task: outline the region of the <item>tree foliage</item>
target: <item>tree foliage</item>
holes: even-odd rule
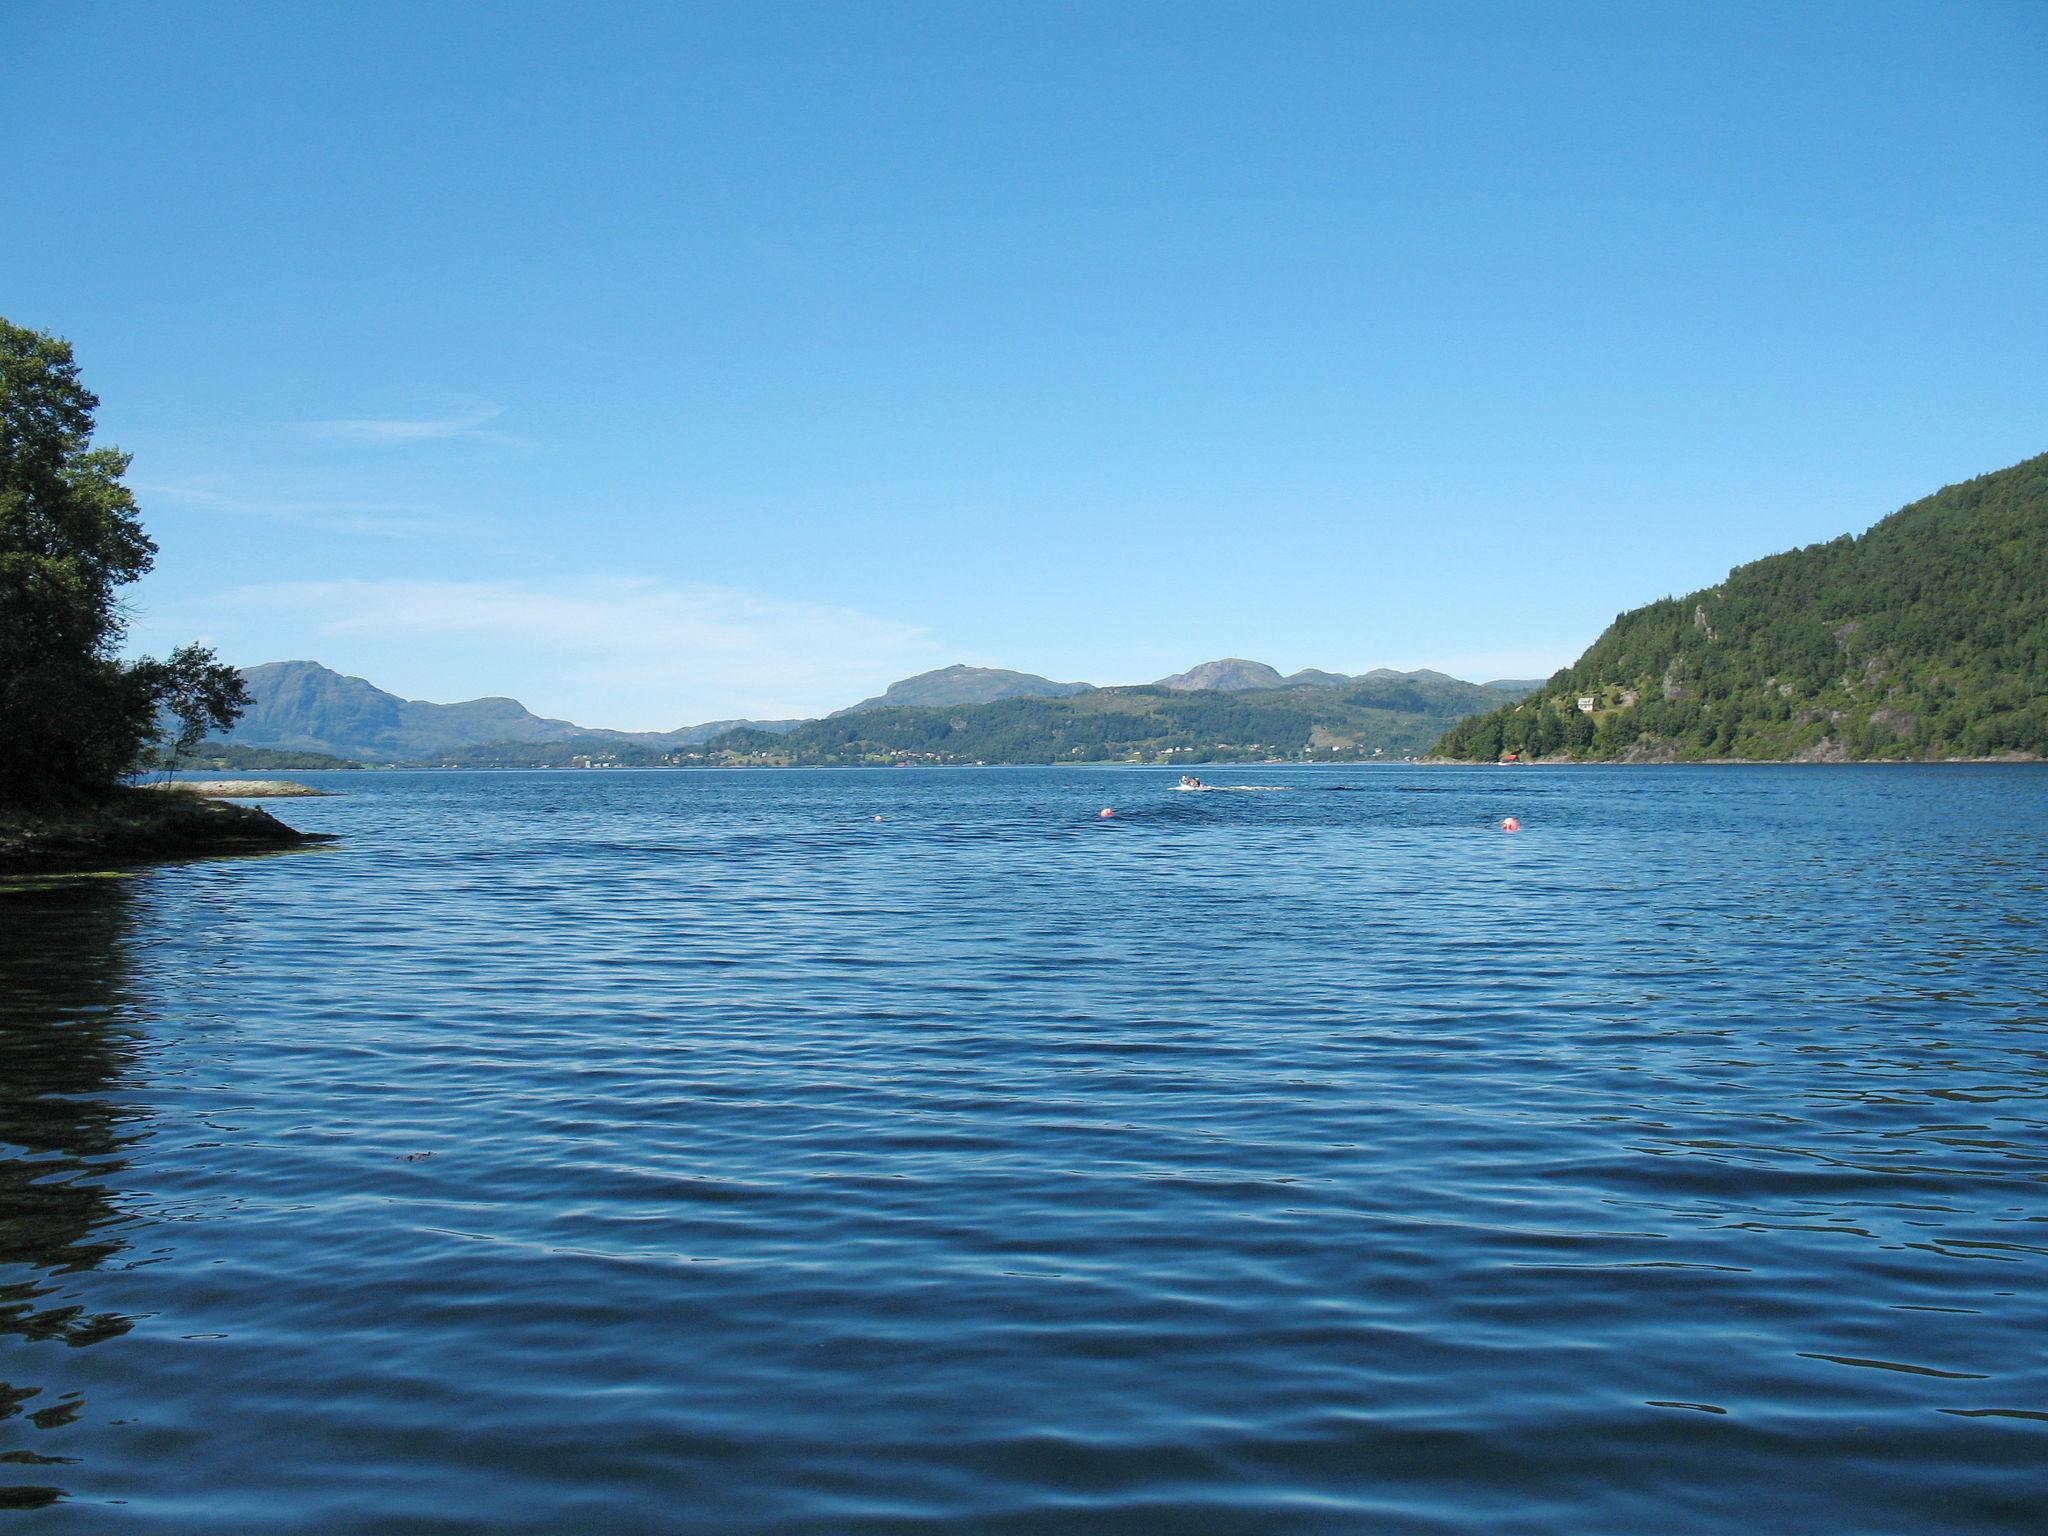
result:
[[[142,529],[134,498],[122,481],[130,459],[118,450],[91,446],[98,400],[82,383],[68,342],[0,320],[0,800],[16,803],[88,793],[110,786],[142,764],[162,741],[196,741],[208,726],[227,728],[247,703],[239,676],[201,647],[183,647],[165,661],[124,662],[119,655],[126,628],[117,593],[150,570],[157,549]]]
[[[1491,759],[1506,751],[1598,759],[1636,756],[1781,759],[1806,756],[1909,759],[2048,752],[2048,454],[1943,490],[1894,513],[1864,533],[1766,558],[1733,570],[1721,585],[1621,614],[1580,659],[1524,702],[1459,724],[1437,746],[1446,756]]]

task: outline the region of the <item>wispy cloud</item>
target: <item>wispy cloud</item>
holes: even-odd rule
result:
[[[490,424],[504,415],[503,408],[483,400],[451,403],[439,411],[423,415],[326,419],[305,424],[316,436],[361,442],[391,444],[464,438],[497,441],[511,441],[506,435],[490,429]]]
[[[476,536],[492,532],[492,525],[478,518],[440,516],[406,504],[344,497],[308,496],[298,492],[268,490],[244,477],[192,476],[177,478],[135,480],[133,489],[145,508],[166,504],[268,523],[383,538],[402,539],[442,536]]]
[[[625,577],[585,577],[559,582],[408,580],[301,581],[232,589],[191,610],[240,664],[303,655],[360,674],[393,691],[442,700],[490,694],[513,695],[538,712],[616,728],[661,729],[715,718],[817,715],[876,691],[882,683],[945,660],[928,630],[891,618],[728,588]],[[180,615],[157,614],[150,628],[176,622]]]

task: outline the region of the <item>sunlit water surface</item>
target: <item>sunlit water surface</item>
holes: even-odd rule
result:
[[[332,775],[341,796],[280,807],[337,847],[0,891],[0,1509],[0,1525],[55,1532],[2037,1532],[2048,1528],[2048,770],[1971,768],[1258,770],[1213,773],[1290,792],[1177,796],[1169,773],[1105,770]]]

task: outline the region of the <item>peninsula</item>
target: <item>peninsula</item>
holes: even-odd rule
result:
[[[191,793],[163,794],[143,788],[118,787],[32,806],[0,805],[0,876],[105,868],[166,859],[269,852],[333,841],[330,835],[298,831],[258,808]]]
[[[91,445],[98,399],[82,385],[68,342],[0,320],[0,722],[0,872],[37,871],[153,858],[286,847],[314,840],[256,809],[192,795],[153,794],[125,783],[133,773],[190,749],[207,730],[229,728],[247,701],[239,676],[201,646],[182,647],[165,659],[122,660],[125,624],[118,591],[150,570],[157,548],[143,531],[133,497],[123,482],[129,459],[117,450]]]

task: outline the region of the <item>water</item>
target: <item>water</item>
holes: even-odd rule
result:
[[[280,803],[287,820],[344,837],[329,849],[17,887],[0,894],[0,1500],[0,1530],[174,1532],[2037,1532],[2048,1524],[2048,771],[2022,768],[1232,770],[1290,794],[1175,796],[1168,773],[1108,770],[333,775],[344,797]]]

